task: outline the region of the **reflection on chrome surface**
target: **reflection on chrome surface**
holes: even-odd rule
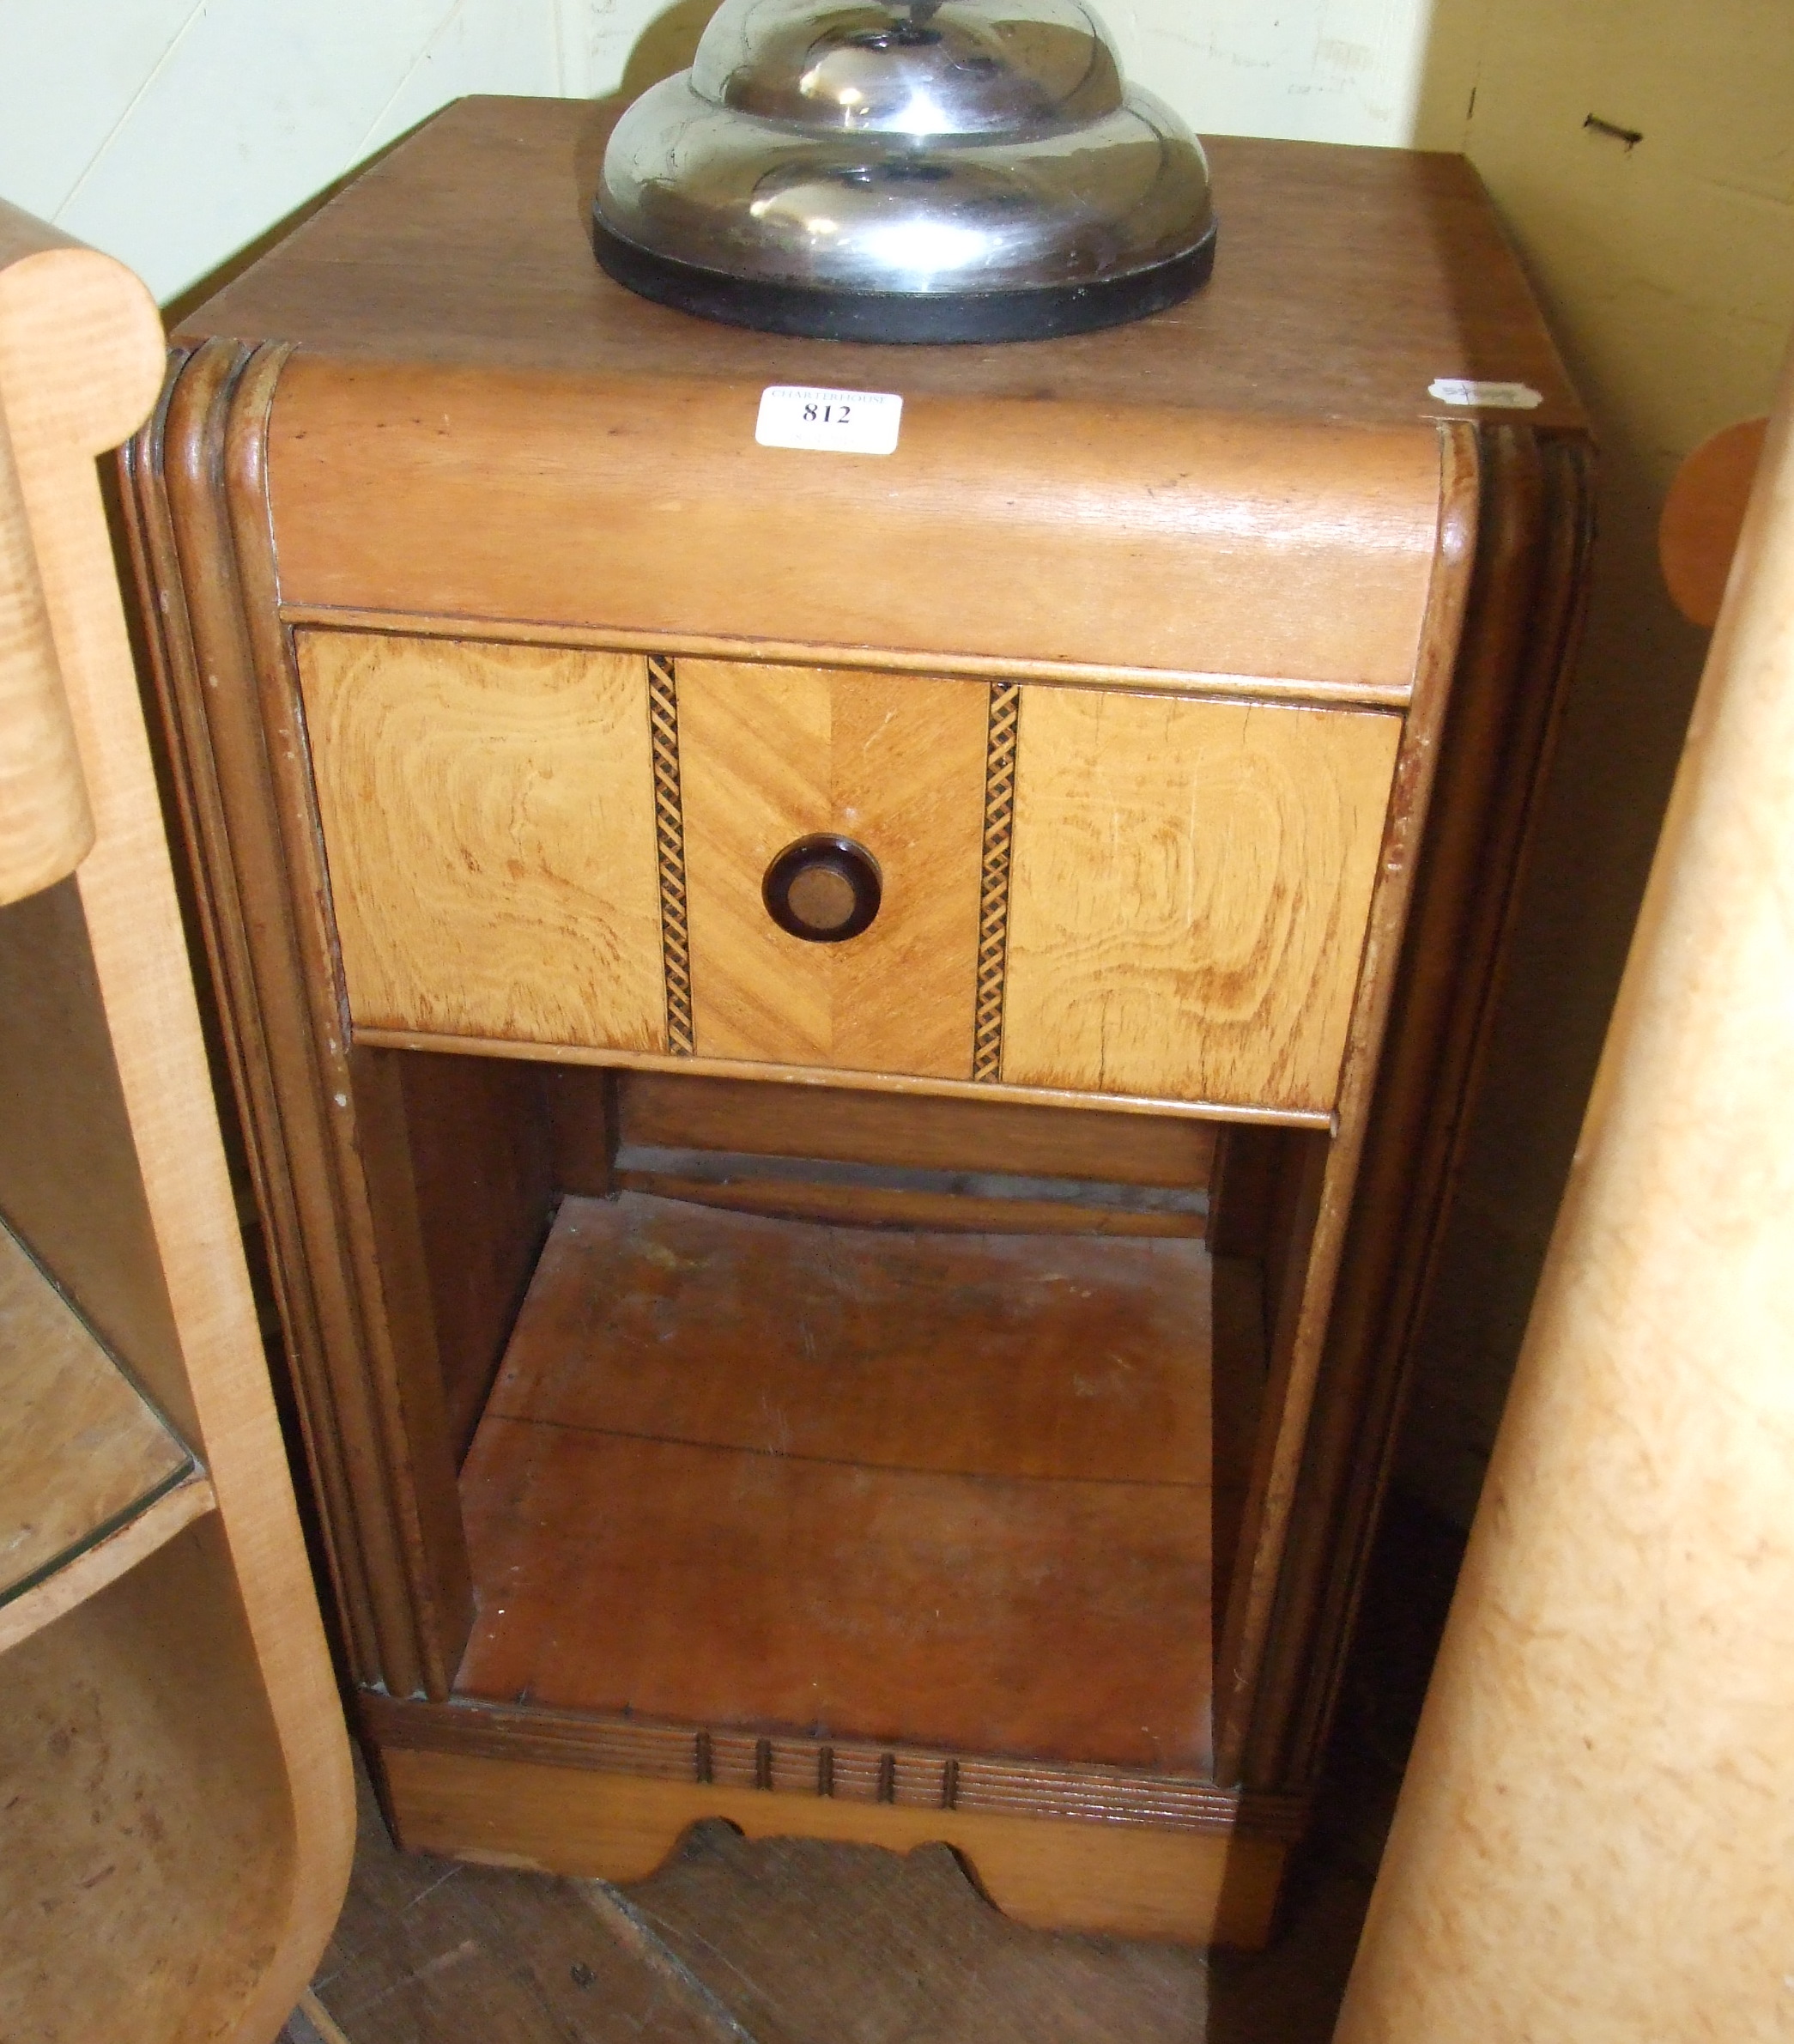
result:
[[[1148,93],[1124,86],[1112,40],[1084,0],[725,0],[704,34],[693,70],[653,87],[625,112],[609,143],[596,208],[604,233],[668,263],[764,284],[861,293],[956,294],[1095,284],[1188,258],[1213,228],[1206,165],[1199,145],[1174,114]]]

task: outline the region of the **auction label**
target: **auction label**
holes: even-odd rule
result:
[[[891,454],[898,445],[903,403],[900,395],[823,388],[773,385],[762,391],[755,437],[760,445],[774,447],[880,455]]]

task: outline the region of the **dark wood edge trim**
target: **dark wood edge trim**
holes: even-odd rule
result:
[[[456,1700],[445,1705],[407,1703],[366,1690],[356,1700],[363,1728],[380,1746],[551,1765],[688,1784],[758,1789],[775,1793],[1226,1835],[1239,1834],[1294,1842],[1300,1835],[1309,1810],[1306,1798],[1233,1794],[1193,1777],[949,1753],[918,1747],[648,1722],[638,1719]]]
[[[222,482],[243,602],[242,614],[264,726],[266,767],[288,880],[284,894],[303,967],[300,986],[311,1022],[312,1113],[321,1117],[323,1162],[335,1210],[335,1246],[355,1312],[361,1367],[389,1484],[386,1501],[420,1664],[417,1685],[427,1695],[445,1695],[474,1621],[473,1587],[459,1509],[457,1460],[448,1437],[433,1322],[395,1071],[352,1050],[348,998],[331,902],[327,862],[293,635],[282,623],[267,458],[269,422],[277,382],[294,349],[277,343],[255,351],[226,423]],[[375,1196],[369,1180],[377,1168],[385,1173],[385,1197]],[[400,1341],[409,1349],[409,1381],[396,1349]]]
[[[1317,1429],[1304,1484],[1313,1501],[1287,1572],[1266,1689],[1243,1771],[1248,1782],[1300,1786],[1318,1777],[1353,1622],[1411,1379],[1414,1352],[1451,1211],[1512,939],[1520,890],[1585,610],[1594,511],[1592,453],[1582,435],[1540,439],[1524,428],[1484,425],[1486,519],[1448,741],[1440,803],[1403,960],[1396,1028],[1380,1079],[1373,1140],[1324,1366],[1326,1410],[1355,1416]]]
[[[700,1057],[676,1058],[661,1054],[503,1039],[464,1037],[356,1027],[352,1036],[356,1046],[649,1072],[677,1072],[858,1091],[1078,1107],[1092,1111],[1327,1131],[1335,1125],[1329,1113],[1079,1092],[1071,1090]]]
[[[666,1039],[670,1055],[688,1058],[695,1050],[675,663],[664,654],[651,654],[646,660],[662,940]]]
[[[996,1083],[1001,1080],[1015,806],[1022,689],[1017,682],[993,682],[990,689],[972,1075],[974,1083]]]
[[[1312,681],[1295,677],[1039,660],[852,645],[647,632],[597,626],[567,626],[547,621],[287,603],[281,610],[287,624],[389,634],[533,644],[772,664],[869,669],[926,678],[956,678],[1085,688],[1098,686],[1149,693],[1261,700],[1335,708],[1352,707],[1404,712],[1413,697],[1411,687]]]
[[[1323,1171],[1302,1298],[1288,1355],[1279,1358],[1262,1408],[1273,1420],[1261,1436],[1241,1524],[1242,1566],[1235,1572],[1215,1660],[1215,1777],[1228,1785],[1241,1779],[1249,1742],[1258,1734],[1260,1683],[1292,1537],[1312,1505],[1301,1478],[1324,1352],[1368,1127],[1372,1100],[1393,1001],[1418,849],[1422,843],[1476,556],[1479,519],[1480,457],[1474,428],[1454,424],[1439,429],[1441,474],[1438,542],[1412,706],[1404,724],[1342,1074],[1334,1134]]]
[[[370,1330],[385,1330],[378,1272],[367,1249],[366,1192],[355,1146],[352,1058],[333,952],[319,957],[330,925],[322,876],[282,825],[282,795],[305,767],[294,675],[274,608],[274,570],[263,480],[267,408],[289,349],[215,340],[179,362],[157,417],[134,446],[128,468],[144,539],[145,611],[159,644],[159,683],[218,984],[228,1010],[233,1064],[306,1443],[355,1670],[399,1691],[445,1690],[456,1642],[433,1639],[433,1590],[415,1515],[404,1427]]]
[[[221,1034],[259,1211],[269,1233],[269,1265],[289,1365],[297,1375],[301,1359],[323,1354],[321,1313],[296,1246],[303,1238],[288,1174],[278,1167],[280,1107],[257,994],[245,907],[235,883],[219,767],[206,721],[197,610],[216,657],[220,636],[235,651],[231,615],[241,601],[213,488],[221,415],[248,359],[248,350],[218,343],[200,362],[192,351],[172,350],[168,378],[155,413],[121,452],[122,497],[142,623],[185,851],[198,879],[193,893],[214,986],[228,1021]],[[333,1410],[302,1391],[295,1400],[308,1467],[320,1506],[320,1530],[352,1671],[375,1674],[384,1666],[379,1618],[356,1538],[355,1483]],[[169,499],[170,464],[182,472],[200,529],[188,531],[187,551],[207,555],[210,572],[191,606]]]

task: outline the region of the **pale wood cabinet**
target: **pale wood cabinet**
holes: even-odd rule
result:
[[[1181,308],[1132,328],[1035,346],[908,350],[792,342],[707,325],[631,298],[597,270],[579,227],[609,109],[470,100],[430,123],[183,327],[165,402],[124,472],[161,688],[360,1718],[398,1835],[416,1848],[627,1877],[650,1871],[689,1821],[962,1849],[995,1901],[1027,1920],[1194,1938],[1262,1939],[1315,1778],[1568,645],[1588,539],[1588,440],[1576,402],[1472,173],[1454,159],[1223,140],[1213,150],[1224,239],[1214,282]],[[770,383],[891,390],[905,398],[900,446],[882,458],[760,447],[753,421]],[[1439,378],[1530,384],[1529,413],[1467,415],[1430,394]]]

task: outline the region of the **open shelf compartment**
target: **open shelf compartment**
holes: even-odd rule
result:
[[[917,1232],[773,1218],[628,1192],[563,1201],[463,1471],[462,1493],[479,1610],[456,1689],[462,1698],[662,1725],[1204,1776],[1209,1768],[1213,1518],[1211,1263],[1200,1240]]]

